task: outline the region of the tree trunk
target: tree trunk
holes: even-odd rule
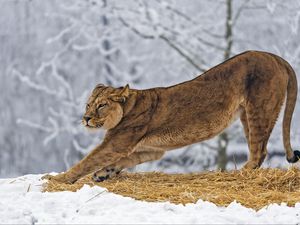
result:
[[[218,138],[218,156],[217,165],[219,170],[224,171],[226,169],[227,161],[228,163],[227,153],[226,153],[229,141],[228,136],[229,135],[225,132],[221,134],[220,134]]]
[[[106,71],[105,78],[106,78],[105,83],[109,85],[111,85],[113,84],[111,80],[109,78],[113,76],[113,72],[111,68],[110,63],[107,63],[112,61],[111,57],[112,56],[108,54],[104,56],[105,61],[104,63],[105,73]],[[109,40],[108,39],[104,39],[103,43],[103,47],[106,52],[110,52],[109,51],[111,48],[111,44]],[[102,23],[104,28],[109,26],[109,21],[106,15],[103,15],[101,18]],[[103,0],[103,7],[106,8],[107,6],[107,0]]]
[[[232,38],[233,34],[232,29],[232,0],[226,0],[226,9],[225,34],[226,48],[224,54],[224,61],[226,60],[230,57],[231,53],[232,43],[233,45]],[[224,132],[218,136],[218,155],[217,164],[218,168],[222,171],[226,170],[227,162],[228,162],[227,153],[227,149],[229,142],[228,133]]]
[[[225,27],[226,25],[225,37],[226,43],[226,47],[224,55],[224,60],[226,60],[230,57],[231,53],[232,43],[233,42],[232,37],[233,36],[232,29],[232,0],[226,0],[226,22]]]

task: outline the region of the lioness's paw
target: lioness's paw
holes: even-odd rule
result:
[[[103,182],[103,181],[113,177],[119,174],[121,170],[113,168],[105,168],[103,169],[98,171],[93,174],[93,180],[96,182]]]
[[[62,183],[65,183],[70,184],[74,183],[74,181],[70,179],[67,178],[65,173],[60,173],[62,174],[58,174],[54,176],[49,174],[44,175],[41,179],[45,180],[44,179],[55,181]]]
[[[40,178],[43,180],[50,180],[55,176],[48,174],[45,175]]]

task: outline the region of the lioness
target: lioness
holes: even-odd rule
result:
[[[267,143],[286,96],[286,103],[283,121],[283,140],[288,162],[295,163],[300,158],[300,152],[292,150],[290,143],[290,127],[297,96],[297,82],[295,73],[290,65],[280,57],[266,52],[248,51],[231,58],[192,80],[168,87],[161,87],[144,90],[130,89],[128,85],[123,88],[114,88],[100,84],[95,87],[88,101],[82,123],[89,128],[105,128],[107,132],[103,142],[92,151],[83,159],[66,172],[53,177],[57,181],[72,183],[84,175],[94,172],[93,180],[102,181],[116,175],[123,169],[145,162],[160,159],[166,151],[209,139],[217,135],[221,132],[238,117],[240,117],[248,143],[250,154],[248,161],[244,167],[252,169],[257,168],[262,164],[267,153]]]

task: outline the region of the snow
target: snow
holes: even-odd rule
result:
[[[118,195],[109,192],[105,189],[100,187],[90,187],[86,185],[76,192],[67,192],[45,193],[41,192],[41,186],[44,181],[40,180],[41,175],[27,175],[22,177],[6,179],[0,179],[0,224],[46,224],[57,223],[61,224],[65,223],[70,224],[93,224],[91,223],[104,224],[167,224],[239,224],[295,224],[300,222],[300,202],[294,207],[289,207],[284,204],[272,204],[258,211],[244,207],[236,202],[231,203],[228,207],[219,207],[212,203],[199,200],[196,204],[178,205],[172,204],[168,202],[161,202],[153,203],[135,200],[131,198]]]

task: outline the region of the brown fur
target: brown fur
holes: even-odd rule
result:
[[[283,138],[288,160],[292,160],[295,156],[290,145],[290,125],[297,95],[297,83],[295,73],[289,64],[281,58],[269,53],[253,51],[249,51],[236,56],[213,68],[192,80],[169,87],[162,87],[145,90],[135,90],[128,87],[118,89],[99,85],[95,88],[88,102],[88,106],[83,121],[84,125],[95,128],[102,126],[108,130],[102,144],[96,147],[92,152],[66,172],[52,178],[64,182],[72,182],[89,173],[97,171],[94,176],[97,181],[101,181],[114,175],[124,168],[131,167],[144,162],[159,159],[167,151],[209,139],[219,134],[239,116],[243,125],[250,152],[250,157],[244,168],[258,168],[262,163],[267,153],[267,143],[287,93],[287,98],[283,124]],[[98,109],[100,103],[102,108]],[[87,122],[85,118],[90,118]]]

